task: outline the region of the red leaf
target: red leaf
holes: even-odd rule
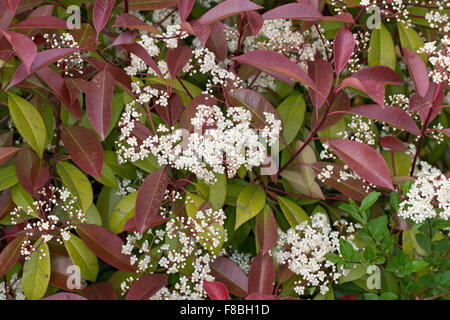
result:
[[[246,274],[242,271],[236,263],[229,259],[224,257],[219,257],[210,265],[211,269],[211,275],[215,277],[216,281],[218,281],[225,284],[228,289],[230,293],[242,298],[245,298],[248,294],[248,278]]]
[[[145,274],[138,279],[130,288],[126,297],[126,300],[147,300],[155,294],[162,288],[166,286],[168,282],[168,274]]]
[[[0,220],[4,219],[16,206],[12,199],[11,192],[9,188],[8,188],[1,192],[0,199]]]
[[[19,5],[21,0],[1,0],[2,4],[10,11],[10,13],[14,14],[16,10]]]
[[[341,300],[357,300],[358,298],[361,294],[362,293],[355,293],[357,294],[350,295],[346,295],[341,298]]]
[[[19,83],[28,77],[32,73],[57,61],[75,52],[85,50],[82,48],[55,48],[53,49],[46,50],[37,53],[32,63],[30,68],[30,72],[27,71],[25,64],[21,64],[17,69],[14,75],[12,80],[9,84],[5,91]]]
[[[93,128],[103,140],[107,134],[111,118],[112,100],[114,92],[114,79],[111,73],[106,70],[101,70],[89,83],[86,90],[86,110],[89,121]]]
[[[324,16],[322,19],[322,21],[332,21],[345,22],[352,23],[355,21],[350,13],[343,13],[341,14],[340,14],[332,16]]]
[[[365,117],[385,122],[398,127],[407,131],[415,135],[420,135],[421,132],[413,118],[405,111],[402,109],[397,107],[387,106],[383,108],[376,104],[369,105],[362,105],[343,111],[336,111],[342,113],[346,113],[364,116]]]
[[[61,135],[62,141],[71,158],[82,170],[91,175],[100,178],[104,159],[103,147],[95,135],[87,128],[79,126],[64,126]]]
[[[78,295],[71,293],[61,292],[56,294],[40,299],[43,300],[87,300],[87,299],[79,295]]]
[[[331,107],[327,116],[320,129],[324,130],[328,128],[339,121],[340,119],[344,117],[344,114],[335,112],[336,111],[348,110],[350,108],[351,102],[344,90],[340,90],[336,95],[332,102]],[[319,123],[325,115],[325,108],[321,108],[318,112],[319,118]],[[314,128],[316,125],[316,117],[314,114],[311,118],[311,128]]]
[[[45,66],[44,68],[37,70],[36,73],[50,88],[52,92],[57,98],[68,110],[71,113],[81,121],[82,112],[81,107],[77,99],[72,100],[70,93],[63,78],[55,71]]]
[[[1,251],[0,256],[0,279],[19,261],[21,254],[20,250],[23,242],[27,237],[23,234],[17,237],[13,240]]]
[[[263,14],[263,19],[290,19],[308,21],[315,21],[323,19],[323,15],[313,6],[307,4],[295,3],[291,3],[289,4],[283,5],[275,8]]]
[[[142,234],[149,228],[153,221],[158,218],[158,213],[166,191],[168,183],[168,176],[163,168],[149,174],[144,180],[138,192],[135,209],[135,218],[139,233]]]
[[[184,30],[191,34],[195,35],[201,42],[204,46],[205,46],[211,32],[211,28],[208,24],[204,24],[198,23],[198,19],[190,22],[185,21],[181,23],[182,30]]]
[[[93,13],[93,21],[94,27],[97,33],[97,35],[101,32],[106,25],[110,16],[110,15],[115,3],[115,0],[95,0],[94,4]]]
[[[371,80],[377,82],[383,83],[384,84],[403,85],[404,83],[400,78],[391,68],[384,66],[375,66],[362,69],[353,74],[352,77],[357,79],[361,81],[364,80]]]
[[[81,279],[80,283],[80,287],[74,286],[75,288],[70,289],[68,286],[72,281],[70,278],[72,274],[67,272],[69,266],[74,265],[64,246],[55,246],[51,245],[49,248],[50,250],[51,268],[50,283],[51,285],[66,291],[74,292],[78,292],[86,287],[86,282]]]
[[[342,139],[331,139],[326,141],[332,150],[346,165],[363,179],[378,186],[387,188],[393,190],[393,187],[388,167],[382,156],[374,149],[363,143],[355,141]]]
[[[130,28],[134,29],[145,30],[145,31],[159,34],[162,33],[156,27],[149,25],[148,24],[137,17],[131,14],[127,13],[122,13],[116,20],[114,25],[112,26],[115,27]]]
[[[324,97],[327,97],[330,91],[332,85],[333,79],[333,69],[332,65],[328,62],[317,57],[314,61],[308,61],[308,74],[315,84],[318,90],[322,95],[319,95],[318,92],[310,88],[308,90],[310,97],[315,108],[319,109],[325,102]]]
[[[384,148],[393,151],[407,152],[408,150],[405,145],[401,140],[394,136],[386,136],[380,139],[380,145]]]
[[[114,289],[112,285],[108,282],[99,282],[101,283],[97,283],[90,285],[83,290],[83,296],[89,300],[118,300],[117,294]]]
[[[275,275],[275,268],[271,257],[267,254],[259,253],[253,260],[249,273],[248,280],[248,290],[249,294],[255,292],[267,295],[271,295],[274,289]]]
[[[210,35],[205,45],[209,50],[211,50],[220,61],[224,61],[227,57],[228,51],[228,44],[223,25],[221,22],[216,22],[209,25],[211,29]]]
[[[52,16],[53,11],[55,6],[53,5],[43,5],[35,9],[28,15],[27,19],[35,17],[50,16]]]
[[[259,93],[250,89],[241,88],[234,91],[229,97],[232,103],[237,106],[242,106],[250,110],[252,114],[252,123],[255,128],[262,128],[266,125],[264,111],[273,114],[278,121],[280,118],[276,110],[270,103],[266,98]]]
[[[217,100],[213,97],[207,94],[201,94],[192,99],[191,101],[186,108],[182,114],[180,118],[180,128],[184,128],[190,132],[194,131],[193,125],[191,124],[191,120],[195,115],[197,111],[197,106],[199,105],[203,105],[212,106],[217,104]]]
[[[16,154],[22,148],[8,147],[3,147],[5,148],[0,148],[0,166]]]
[[[256,217],[256,233],[259,246],[262,254],[268,253],[275,245],[277,240],[278,232],[277,222],[276,221],[272,211],[269,207],[266,209],[261,211]]]
[[[180,44],[174,49],[167,49],[166,60],[167,64],[170,75],[174,78],[181,72],[184,67],[190,60],[192,56],[192,50],[188,47],[184,45]]]
[[[425,98],[420,96],[418,93],[414,93],[410,98],[409,105],[409,111],[412,112],[417,112],[421,110],[430,108],[433,106],[432,102]]]
[[[15,15],[15,12],[10,12],[12,11],[5,9],[7,8],[2,5],[0,5],[0,29],[7,29],[13,19]],[[1,0],[4,1],[9,1],[7,0]]]
[[[375,102],[384,108],[385,87],[381,83],[370,80],[359,80],[352,77],[348,77],[343,80],[340,85],[342,87],[347,87],[345,86],[351,87],[365,93]]]
[[[180,18],[182,21],[186,21],[186,20],[190,13],[195,3],[195,0],[178,0],[178,10]]]
[[[346,27],[344,27],[339,30],[334,39],[333,46],[334,63],[337,76],[337,78],[346,65],[354,50],[355,44],[355,40],[351,31]]]
[[[252,292],[254,293],[250,293],[245,299],[246,300],[278,300],[278,296],[274,295],[271,295],[263,294],[256,292]]]
[[[204,280],[203,283],[203,287],[206,292],[211,299],[212,300],[230,300],[228,290],[226,286],[222,283],[217,281],[208,281]]]
[[[134,30],[126,30],[126,31],[120,34],[113,42],[111,46],[117,46],[129,44],[133,43],[135,38],[136,37],[138,33]]]
[[[211,9],[202,16],[199,20],[200,23],[205,24],[210,24],[215,22],[240,13],[248,11],[263,9],[264,8],[248,0],[227,0],[220,3]]]
[[[164,77],[161,72],[159,68],[151,57],[145,49],[140,45],[136,43],[131,44],[123,45],[121,46],[124,48],[131,53],[135,54],[137,56],[141,59],[157,73],[160,77],[164,79]]]
[[[0,31],[6,39],[11,45],[14,49],[17,55],[23,63],[28,73],[30,73],[32,64],[37,54],[37,49],[36,45],[33,41],[23,34],[10,31],[5,31],[0,29]]]
[[[429,83],[428,71],[426,66],[424,62],[420,56],[416,53],[403,47],[403,52],[409,71],[411,77],[416,91],[420,96],[424,97],[428,91]]]
[[[183,104],[182,100],[178,94],[173,93],[169,98],[168,101],[168,105],[166,106],[161,106],[157,104],[156,103],[155,108],[158,114],[170,127],[179,120],[181,115],[183,111]]]
[[[37,17],[31,17],[14,25],[9,28],[11,29],[68,29],[66,21],[64,19],[52,16],[39,16]]]
[[[249,11],[245,13],[248,23],[252,32],[253,36],[257,36],[261,29],[263,25],[264,21],[262,17],[258,12],[254,11]]]
[[[136,267],[130,264],[130,257],[122,253],[122,247],[124,243],[119,237],[109,230],[101,226],[90,224],[79,224],[77,227],[77,231],[83,241],[92,252],[101,259],[117,269],[130,272],[135,272]]]
[[[117,84],[123,89],[131,96],[133,96],[133,94],[131,90],[131,80],[129,76],[120,68],[113,65],[102,60],[94,59],[86,59],[89,63],[95,67],[98,71],[106,70],[112,74]]]
[[[267,50],[255,50],[233,58],[233,60],[252,65],[285,82],[290,83],[290,78],[291,78],[316,90],[314,83],[304,70],[297,64],[293,62],[288,58],[278,53]]]
[[[23,149],[18,152],[15,161],[16,175],[20,183],[25,190],[32,195],[37,196],[36,191],[43,187],[48,180],[50,173],[49,168],[45,166],[45,162],[39,158],[37,154],[33,151],[29,149]]]

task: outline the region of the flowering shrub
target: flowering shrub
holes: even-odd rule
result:
[[[446,299],[450,297],[449,243],[450,193],[448,129],[450,93],[450,1],[438,0],[417,1],[329,0],[267,1],[233,0],[134,0],[36,1],[0,0],[0,280],[0,299],[213,299]]]

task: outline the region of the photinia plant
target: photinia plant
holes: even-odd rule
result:
[[[449,112],[450,92],[450,0],[407,1],[339,0],[266,1],[262,0],[157,0],[68,0],[50,1],[0,0],[0,300],[145,300],[152,299],[271,300],[314,299],[319,300],[450,299],[450,271],[447,259],[450,248]]]

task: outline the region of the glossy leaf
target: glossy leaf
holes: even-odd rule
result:
[[[66,20],[58,17],[50,16],[42,16],[40,17],[31,17],[12,26],[11,29],[68,29],[67,25]]]
[[[20,148],[12,147],[2,147],[4,148],[0,148],[0,166],[11,158],[20,150],[21,150]]]
[[[382,22],[380,24],[380,28],[373,29],[370,40],[369,49],[370,47],[368,58],[369,66],[377,66],[381,65],[386,66],[394,70],[396,66],[396,57],[395,52],[394,43],[391,36],[389,32]]]
[[[26,235],[22,234],[13,239],[0,253],[0,278],[3,278],[8,271],[18,262],[21,256],[21,244],[26,240]]]
[[[289,223],[292,228],[294,228],[299,224],[305,221],[309,221],[310,219],[307,213],[299,206],[296,203],[289,199],[284,197],[279,196],[277,197],[278,203],[286,219]]]
[[[301,94],[295,94],[288,97],[278,106],[276,110],[279,115],[282,122],[282,135],[287,144],[291,143],[297,135],[303,125],[305,116],[306,108],[305,100]]]
[[[355,46],[355,40],[352,33],[345,26],[339,30],[334,39],[333,46],[334,63],[337,76],[339,75],[346,65],[354,50]]]
[[[429,83],[428,72],[427,68],[425,64],[419,55],[412,51],[404,48],[403,51],[410,74],[412,80],[417,93],[422,97],[424,97],[428,91]]]
[[[248,11],[257,10],[264,8],[248,0],[227,0],[222,2],[215,6],[203,15],[199,20],[200,23],[205,24],[210,24],[215,22],[226,18],[236,14],[241,13]]]
[[[103,30],[107,23],[111,14],[113,7],[114,9],[115,0],[95,0],[93,10],[93,24],[95,29],[98,35],[102,30]]]
[[[109,229],[113,232],[117,234],[123,231],[126,222],[134,216],[134,211],[136,203],[136,199],[139,192],[134,192],[127,195],[120,200],[113,209],[109,223]]]
[[[259,253],[253,260],[250,269],[248,279],[248,290],[249,294],[256,292],[259,293],[268,295],[272,294],[274,289],[275,277],[275,268],[272,259],[269,254],[265,254]]]
[[[275,245],[277,240],[278,230],[277,221],[276,223],[275,217],[271,209],[266,206],[264,210],[259,213],[256,217],[256,233],[259,246],[262,254],[268,253]]]
[[[180,17],[180,18],[182,21],[186,21],[195,3],[195,0],[178,0],[178,9]]]
[[[31,66],[37,54],[37,48],[35,43],[30,39],[26,36],[20,33],[9,31],[1,30],[0,28],[0,33],[5,37],[14,49],[16,53],[23,63],[28,73],[30,74]]]
[[[184,67],[190,60],[192,56],[192,50],[188,47],[180,44],[174,49],[168,49],[166,56],[166,60],[168,68],[170,75],[174,78],[181,72]]]
[[[208,281],[204,280],[203,283],[203,288],[207,294],[211,299],[212,300],[230,300],[228,290],[224,284],[220,282],[216,281]]]
[[[148,24],[137,17],[131,14],[127,13],[122,13],[115,21],[113,27],[129,28],[142,30],[153,33],[159,34],[161,33],[158,28],[155,27]]]
[[[333,70],[332,65],[328,62],[324,60],[319,58],[315,58],[314,62],[308,61],[308,74],[315,84],[318,90],[321,94],[319,96],[318,92],[308,87],[308,92],[314,106],[318,109],[325,103],[325,97],[327,97],[330,91],[332,85],[333,79]]]
[[[162,288],[166,286],[168,282],[168,274],[146,274],[142,276],[136,281],[132,284],[130,288],[126,297],[126,300],[147,300],[150,298]]]
[[[89,300],[118,300],[118,297],[111,283],[107,282],[99,282],[101,283],[97,283],[90,285],[83,290],[83,296]]]
[[[211,273],[215,278],[215,280],[225,284],[230,293],[242,298],[245,298],[248,294],[248,278],[246,274],[239,267],[236,263],[229,259],[225,257],[218,257],[210,265],[211,269]]]
[[[79,267],[81,276],[85,279],[94,282],[96,281],[99,270],[99,266],[97,258],[88,248],[81,239],[76,236],[72,234],[68,240],[64,240],[64,244],[71,259],[73,263]]]
[[[236,215],[235,230],[245,222],[256,216],[263,208],[266,202],[266,196],[262,187],[258,184],[250,184],[243,189],[240,193],[237,200],[236,207]]]
[[[50,254],[48,246],[41,238],[38,242],[41,242],[39,246],[39,250],[32,253],[29,260],[25,261],[23,269],[22,285],[25,296],[30,300],[40,300],[46,293],[50,278],[51,267],[50,258]]]
[[[290,3],[275,8],[270,10],[263,14],[263,19],[289,19],[307,21],[314,21],[321,20],[324,16],[319,12],[317,8],[308,4],[300,3]]]

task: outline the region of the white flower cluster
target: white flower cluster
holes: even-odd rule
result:
[[[77,51],[68,56],[57,61],[57,66],[64,69],[64,74],[67,76],[74,76],[73,71],[79,74],[83,74],[83,59],[81,53]],[[79,44],[70,33],[66,32],[61,34],[62,35],[44,33],[43,37],[50,48],[79,48]],[[31,39],[34,40],[34,35]]]
[[[345,68],[349,73],[353,73],[365,67],[364,65],[360,63],[363,54],[365,54],[370,49],[369,45],[371,33],[367,31],[364,32],[359,30],[355,33],[352,34],[355,40],[355,48]]]
[[[429,57],[429,61],[434,68],[428,73],[433,82],[437,83],[437,84],[441,83],[450,85],[450,37],[446,34],[441,40],[441,46],[438,48],[436,45],[436,41],[426,43],[423,47],[418,50],[418,54],[419,53],[427,54]]]
[[[134,161],[146,158],[150,152],[156,156],[160,165],[169,165],[177,169],[190,171],[208,183],[215,182],[215,173],[223,174],[225,170],[230,178],[234,176],[239,168],[243,165],[248,169],[259,166],[266,161],[267,150],[259,140],[258,134],[250,127],[251,114],[248,110],[241,107],[229,107],[225,116],[219,107],[202,105],[197,106],[197,112],[190,122],[194,125],[194,132],[186,137],[187,130],[168,128],[162,125],[159,126],[158,131],[161,135],[150,136],[143,141],[142,145],[138,146],[137,139],[132,134],[135,123],[141,115],[128,104],[119,124],[121,128],[121,135],[118,142],[120,146],[117,152],[119,162]],[[273,115],[266,114],[267,126],[261,130],[261,136],[272,145],[277,141],[278,135],[281,130],[281,121],[275,119]]]
[[[3,283],[3,280],[0,286],[0,301],[3,301],[9,299],[21,300],[25,300],[26,298],[23,291],[22,284],[22,278],[18,278],[18,274],[16,273],[11,276],[11,279],[7,282]],[[7,286],[7,290],[6,292],[5,283]]]
[[[446,178],[438,169],[431,167],[428,163],[421,161],[419,165],[422,169],[417,173],[418,175],[417,180],[413,183],[404,200],[399,204],[399,216],[405,219],[409,219],[416,223],[421,223],[428,219],[439,218],[447,220],[450,218],[450,179]]]
[[[136,266],[140,274],[154,271],[156,267],[164,268],[167,274],[179,274],[179,280],[171,289],[163,288],[154,298],[161,298],[197,300],[205,298],[206,294],[203,288],[203,280],[211,281],[215,280],[210,274],[210,263],[214,261],[218,254],[222,254],[221,247],[223,242],[227,241],[226,232],[223,226],[226,217],[223,210],[202,209],[196,212],[194,217],[179,216],[171,210],[162,207],[160,213],[163,217],[167,215],[170,217],[163,228],[149,229],[143,236],[136,232],[127,236],[127,242],[122,249],[123,254],[130,255],[130,263]],[[166,193],[166,198],[181,199],[180,193],[172,194]],[[130,288],[126,280],[122,285],[122,291]],[[188,198],[187,202],[193,203]]]
[[[442,30],[444,32],[450,32],[450,28],[449,17],[447,13],[442,13],[438,11],[434,10],[430,10],[425,14],[425,18],[428,22],[430,28],[434,28]]]
[[[39,199],[33,202],[32,205],[25,209],[18,205],[11,213],[12,223],[15,224],[27,223],[24,229],[28,237],[39,236],[43,242],[48,242],[54,239],[59,243],[63,244],[63,240],[67,241],[71,235],[70,231],[76,229],[76,224],[87,222],[83,211],[79,209],[76,203],[77,198],[70,193],[66,188],[57,188],[51,185],[47,190],[44,188],[38,192]],[[26,239],[23,243],[21,249],[21,253],[27,261],[30,255],[39,248],[39,245],[33,246],[30,240]],[[61,216],[65,213],[65,217]]]
[[[122,179],[118,177],[117,178],[118,185],[119,189],[120,190],[116,191],[116,195],[123,197],[138,190],[138,188],[141,184],[143,179],[143,173],[141,170],[137,169],[136,174],[137,172],[137,178],[133,180],[126,179]]]
[[[287,264],[289,269],[301,277],[296,281],[295,292],[300,295],[306,295],[311,294],[318,288],[321,294],[327,294],[329,287],[334,281],[336,283],[342,275],[346,275],[349,271],[339,267],[334,263],[325,258],[326,254],[331,253],[340,254],[339,247],[340,232],[332,230],[325,213],[318,213],[311,217],[311,226],[306,221],[289,230],[285,233],[279,230],[279,237],[277,244],[272,253],[278,264]],[[354,236],[352,233],[361,227],[340,221],[336,225],[340,227],[343,231],[354,231],[343,237],[347,240],[352,241]]]
[[[359,115],[352,115],[351,122],[347,125],[348,131],[341,131],[336,134],[342,138],[359,142],[364,143],[368,145],[375,145],[375,138],[376,136],[373,130],[374,121],[370,119],[366,119]]]
[[[232,249],[231,245],[225,252],[224,255],[225,255],[231,260],[237,264],[241,270],[242,270],[247,274],[249,273],[251,265],[252,259],[252,255],[249,253],[243,253],[236,250]]]

